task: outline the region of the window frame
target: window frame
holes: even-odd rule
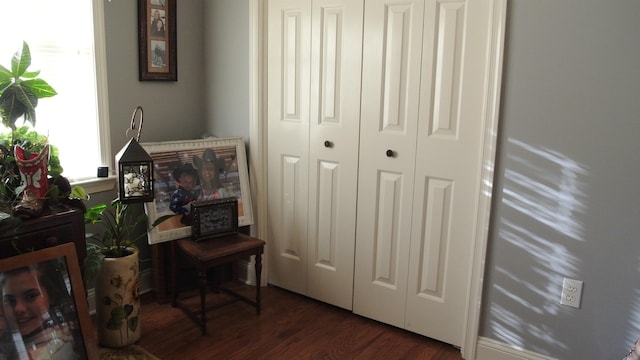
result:
[[[113,171],[114,167],[114,161],[111,149],[110,125],[109,118],[108,85],[106,50],[105,16],[104,3],[102,0],[92,0],[94,40],[94,56],[96,75],[96,83],[98,123],[100,159],[103,164],[109,167],[110,171],[109,177],[105,178],[92,178],[72,181],[72,186],[77,185],[83,187],[88,194],[111,190],[115,188],[116,178]]]

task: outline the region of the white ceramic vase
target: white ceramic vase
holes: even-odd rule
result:
[[[97,276],[95,285],[96,299],[96,326],[100,345],[113,348],[124,347],[135,343],[141,338],[139,286],[139,270],[138,251],[130,247],[131,254],[127,256],[118,258],[105,258],[103,265]]]

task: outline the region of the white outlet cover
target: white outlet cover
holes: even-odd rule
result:
[[[582,295],[583,283],[582,281],[568,278],[564,278],[563,283],[560,304],[570,306],[576,308],[580,308],[581,299]]]

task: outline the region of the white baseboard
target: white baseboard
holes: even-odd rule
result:
[[[255,286],[257,282],[255,275],[255,263],[254,258],[252,255],[249,260],[242,259],[237,262],[237,277],[239,281],[243,282],[248,285]],[[261,282],[261,286],[266,286],[266,280],[264,274],[264,261],[263,263],[263,269]]]
[[[152,269],[147,269],[140,273],[139,285],[140,289],[139,291],[140,295],[147,293],[153,290],[153,286]],[[93,315],[95,314],[95,288],[90,288],[87,292],[87,300],[89,307],[90,314]]]
[[[237,276],[238,280],[248,285],[255,286],[256,283],[253,258],[249,261],[241,259],[237,261]]]
[[[476,360],[557,360],[557,359],[549,357],[529,351],[491,339],[482,337],[479,337],[476,352]]]

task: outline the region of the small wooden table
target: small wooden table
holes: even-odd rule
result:
[[[258,316],[261,310],[260,279],[262,267],[262,255],[264,251],[265,241],[240,233],[231,235],[197,242],[189,238],[180,239],[171,242],[171,271],[172,305],[181,308],[185,313],[189,317],[200,326],[203,335],[207,333],[206,322],[206,312],[220,305],[206,307],[207,270],[216,266],[234,262],[240,259],[255,255],[255,273],[257,281],[255,301],[222,286],[222,290],[238,299],[255,306]],[[200,311],[192,310],[178,298],[177,275],[177,255],[182,256],[197,269],[200,294]]]

